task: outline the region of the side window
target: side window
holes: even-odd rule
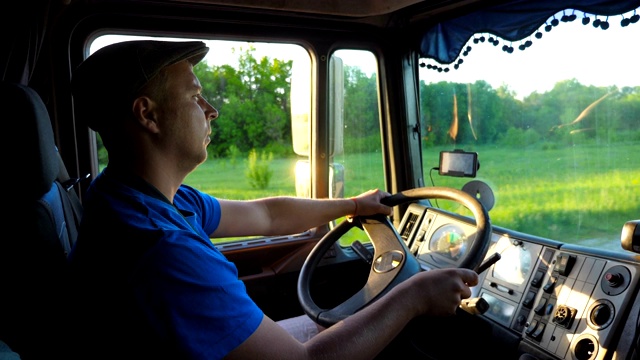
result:
[[[341,49],[333,53],[330,59],[330,113],[332,154],[330,160],[333,191],[341,197],[351,197],[374,188],[385,189],[380,123],[380,113],[378,75],[378,67],[376,58],[372,51]],[[355,228],[340,240],[342,245],[346,245],[355,240],[366,241],[367,237],[359,229]]]
[[[342,93],[332,97],[332,105],[331,123],[336,129],[333,133],[334,152],[332,158],[335,173],[343,172],[344,184],[344,196],[348,197],[357,195],[365,191],[375,188],[385,189],[383,169],[383,162],[380,125],[380,111],[378,87],[378,67],[375,55],[371,51],[340,49],[333,54],[331,60],[335,72],[342,68],[343,78],[335,77],[335,82],[342,81]]]

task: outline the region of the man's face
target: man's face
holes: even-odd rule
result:
[[[166,76],[165,92],[159,101],[158,122],[162,150],[166,152],[178,166],[184,166],[186,171],[191,171],[198,165],[205,161],[207,157],[206,147],[211,141],[210,137],[211,131],[210,121],[218,117],[218,111],[207,102],[201,95],[202,88],[198,79],[193,72],[191,63],[185,60],[165,68]]]

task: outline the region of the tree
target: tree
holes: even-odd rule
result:
[[[212,140],[209,150],[212,157],[223,157],[228,155],[228,149],[235,145],[241,152],[247,153],[252,149],[287,149],[291,152],[291,136],[289,96],[292,61],[272,60],[266,56],[258,61],[253,55],[255,48],[250,47],[240,52],[237,69],[229,65],[215,66],[211,67],[203,63],[196,65],[194,71],[202,83],[204,96],[220,113],[219,118],[212,122]]]

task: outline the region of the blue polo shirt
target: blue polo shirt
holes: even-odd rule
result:
[[[208,235],[219,226],[221,209],[218,200],[187,185],[181,185],[172,204],[155,188],[140,178],[107,167],[91,184],[84,202],[84,212],[78,240],[69,257],[78,303],[74,311],[79,340],[84,341],[80,355],[104,358],[115,356],[143,356],[147,358],[220,359],[244,341],[258,328],[264,314],[248,295],[235,267],[211,242]]]

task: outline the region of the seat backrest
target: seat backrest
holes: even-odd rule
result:
[[[65,338],[65,316],[72,303],[67,290],[67,255],[75,242],[82,209],[73,185],[75,181],[63,179],[68,174],[56,147],[53,130],[46,106],[36,91],[29,87],[17,84],[2,82],[0,87],[5,135],[3,161],[5,182],[6,208],[3,216],[4,234],[0,239],[0,338],[19,354],[22,360],[50,358],[56,354],[62,354],[71,339]]]

